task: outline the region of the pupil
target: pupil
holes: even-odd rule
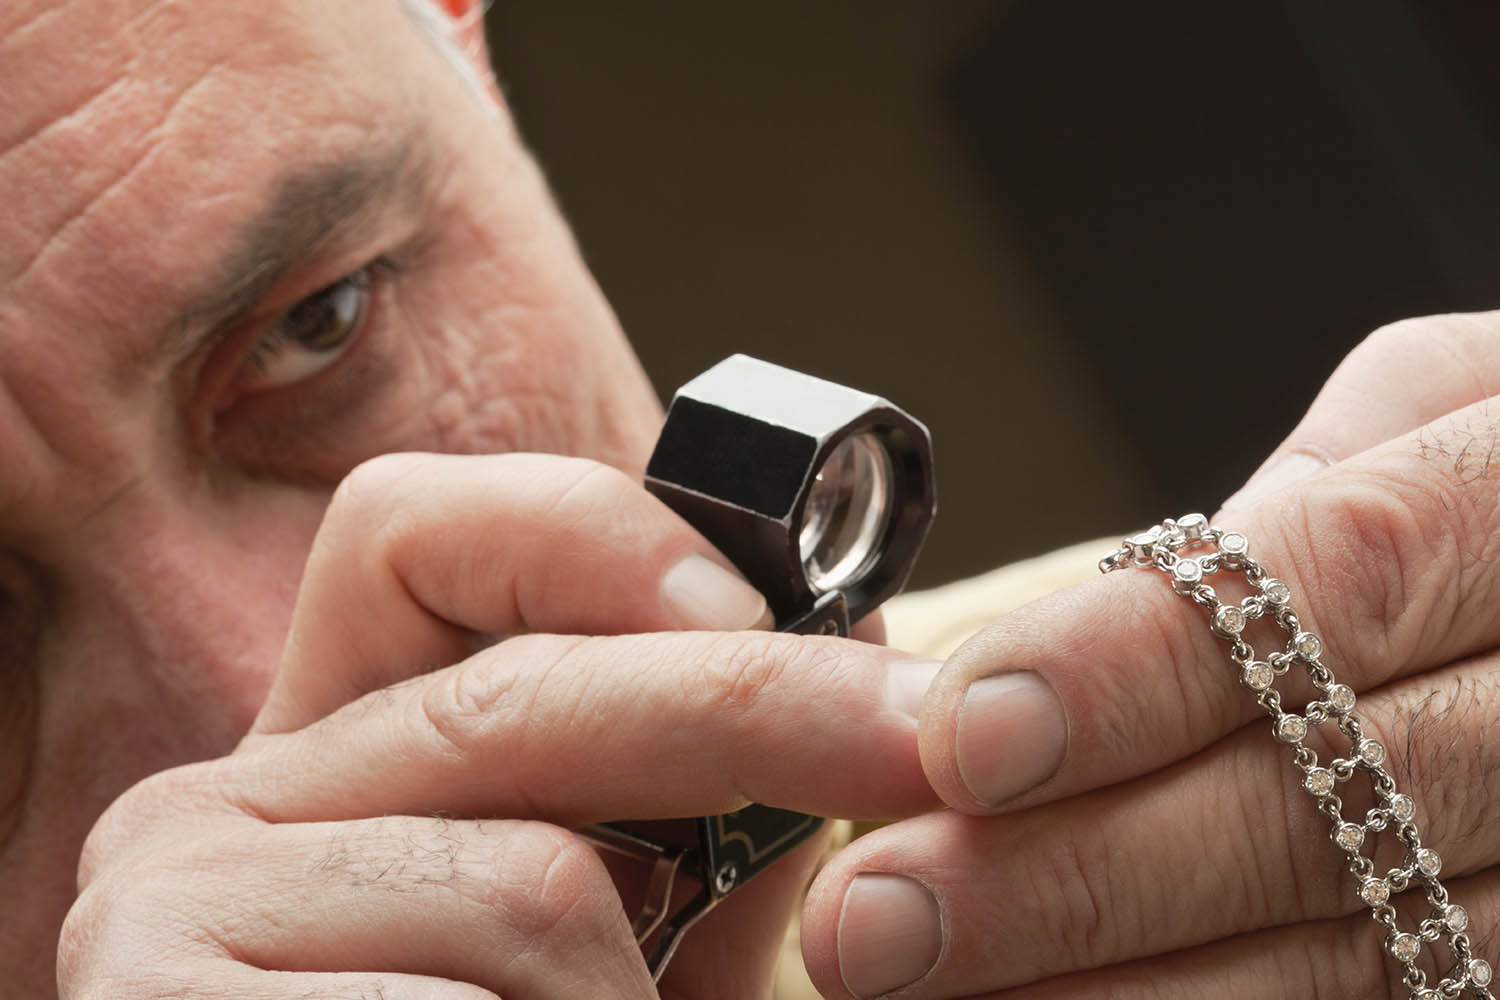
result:
[[[366,272],[362,269],[299,302],[286,316],[286,335],[288,340],[304,348],[315,351],[327,351],[341,345],[358,326],[365,304],[368,282]]]

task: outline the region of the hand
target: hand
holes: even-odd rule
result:
[[[926,696],[919,735],[924,767],[951,810],[904,821],[858,840],[821,872],[808,898],[803,927],[804,951],[815,981],[827,996],[1065,998],[1128,1000],[1408,997],[1392,959],[1312,797],[1197,606],[1176,594],[1160,572],[1135,570],[1112,574],[1024,607],[980,634],[953,656]],[[1469,913],[1476,956],[1500,959],[1500,743],[1493,735],[1500,708],[1500,491],[1500,426],[1492,398],[1500,389],[1500,314],[1412,321],[1378,333],[1348,358],[1287,442],[1215,522],[1248,535],[1252,556],[1293,588],[1293,606],[1326,646],[1322,662],[1358,693],[1357,715],[1390,752],[1386,768],[1416,803],[1422,839],[1442,855],[1444,884]],[[1359,821],[1373,801],[1367,779],[1340,786],[1345,816]],[[1365,844],[1381,873],[1406,861],[1389,831]],[[1404,930],[1430,914],[1419,889],[1398,896]],[[1264,621],[1246,633],[1262,656],[1286,637]],[[1441,943],[1423,960],[1432,986],[1452,965]],[[1212,370],[1202,376],[1203,413],[1211,414]],[[1342,754],[1349,743],[1327,725],[1328,747]]]
[[[609,872],[572,829],[595,821],[689,816],[732,810],[752,800],[820,814],[887,815],[930,807],[936,801],[921,771],[907,674],[930,678],[936,665],[901,665],[899,654],[848,640],[669,630],[753,626],[765,605],[699,536],[623,474],[588,462],[545,456],[462,457],[388,456],[360,468],[339,488],[308,562],[283,660],[254,731],[230,757],[160,773],[129,791],[99,821],[83,851],[79,896],[63,932],[58,967],[63,998],[210,997],[556,998],[656,996]],[[661,986],[662,996],[764,997],[785,925],[819,845],[811,842],[748,884],[692,931]],[[512,636],[484,647],[477,637]]]

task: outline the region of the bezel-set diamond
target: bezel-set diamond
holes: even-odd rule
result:
[[[1275,735],[1278,740],[1287,743],[1297,743],[1304,739],[1307,734],[1308,728],[1307,720],[1300,715],[1288,714],[1281,717],[1275,724]]]
[[[1381,741],[1364,736],[1361,721],[1353,715],[1358,699],[1353,687],[1335,682],[1328,667],[1319,661],[1326,647],[1317,634],[1299,629],[1299,617],[1289,606],[1293,591],[1283,580],[1268,576],[1248,555],[1248,540],[1241,532],[1215,530],[1201,514],[1189,514],[1126,539],[1124,546],[1100,562],[1102,572],[1133,566],[1166,572],[1176,592],[1208,608],[1214,633],[1231,644],[1230,658],[1239,666],[1239,679],[1273,720],[1273,737],[1293,748],[1304,788],[1334,820],[1329,839],[1349,856],[1349,867],[1357,876],[1357,895],[1389,931],[1384,948],[1407,968],[1406,979],[1412,1000],[1456,1000],[1460,992],[1471,991],[1477,1000],[1495,1000],[1489,991],[1494,972],[1486,960],[1473,958],[1430,988],[1416,965],[1426,942],[1438,942],[1446,932],[1456,955],[1469,955],[1464,937],[1471,924],[1465,908],[1450,901],[1439,880],[1443,862],[1435,850],[1421,845],[1415,821],[1416,806],[1411,796],[1395,791],[1393,778],[1384,768],[1388,753]],[[1350,822],[1341,817],[1337,786],[1362,770],[1367,773],[1381,802],[1366,813],[1364,823]],[[1372,858],[1361,853],[1370,833],[1392,830],[1408,848],[1409,867],[1376,875]],[[1322,696],[1296,713],[1285,711],[1274,681],[1300,660]],[[1311,729],[1330,721],[1353,738],[1348,757],[1320,766],[1318,754],[1302,743]],[[1416,885],[1419,877],[1433,908],[1416,933],[1399,930],[1392,898]],[[1286,646],[1260,661],[1242,635],[1250,621],[1266,615],[1290,636]],[[1238,571],[1255,591],[1240,604],[1220,601],[1213,589],[1199,585],[1209,572]],[[1202,549],[1210,549],[1209,555],[1185,555]]]
[[[1185,538],[1190,541],[1194,541],[1202,539],[1209,526],[1207,517],[1200,513],[1191,513],[1183,516],[1176,521],[1177,527],[1182,531]]]
[[[1176,582],[1185,586],[1193,586],[1201,582],[1204,574],[1201,564],[1196,559],[1184,558],[1174,564],[1172,571],[1173,577]]]
[[[1320,656],[1323,650],[1323,645],[1321,639],[1313,633],[1304,631],[1296,634],[1292,641],[1292,651],[1306,661],[1314,661]]]
[[[1304,788],[1313,795],[1321,798],[1332,793],[1336,786],[1336,779],[1332,771],[1325,768],[1317,767],[1308,771],[1304,780]]]
[[[1335,844],[1347,852],[1352,853],[1359,850],[1364,843],[1365,831],[1363,827],[1357,824],[1345,822],[1336,826],[1331,834]]]
[[[1281,605],[1287,603],[1291,598],[1291,589],[1284,581],[1274,578],[1267,578],[1261,585],[1261,593],[1269,602],[1275,605]]]
[[[1219,632],[1233,636],[1238,636],[1244,629],[1246,622],[1246,617],[1244,612],[1238,605],[1226,604],[1219,608],[1213,616],[1213,625]]]
[[[1242,681],[1246,687],[1257,692],[1263,692],[1271,688],[1275,678],[1275,672],[1269,663],[1262,661],[1253,661],[1246,664],[1242,670]]]
[[[1338,714],[1346,714],[1354,708],[1356,701],[1356,695],[1352,688],[1343,684],[1335,684],[1327,691],[1327,702]]]
[[[1218,545],[1220,552],[1227,556],[1234,557],[1244,556],[1248,551],[1248,539],[1240,532],[1230,531],[1222,534],[1219,539]]]
[[[1367,738],[1360,741],[1356,749],[1357,756],[1366,765],[1372,768],[1378,767],[1385,761],[1386,751],[1382,744],[1377,740]]]
[[[1398,793],[1390,798],[1390,809],[1393,817],[1400,822],[1409,822],[1415,817],[1415,803],[1411,797],[1403,793]]]
[[[1390,941],[1390,950],[1392,955],[1403,963],[1409,963],[1415,961],[1421,953],[1421,940],[1411,933],[1398,933]]]
[[[1376,907],[1383,905],[1390,899],[1391,887],[1385,879],[1377,878],[1364,879],[1359,889],[1360,898],[1369,906]]]

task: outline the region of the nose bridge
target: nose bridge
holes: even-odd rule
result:
[[[183,496],[146,482],[88,521],[65,545],[63,640],[73,644],[72,654],[108,673],[110,683],[126,683],[176,718],[170,724],[191,725],[207,750],[227,751],[246,729],[263,700],[280,655],[305,557],[326,500],[309,493],[257,484],[234,496]]]

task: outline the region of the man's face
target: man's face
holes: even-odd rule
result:
[[[468,84],[394,0],[220,4],[135,0],[70,4],[25,0],[0,7],[0,470],[0,883],[8,887],[0,927],[0,968],[29,995],[50,992],[54,933],[72,896],[77,850],[92,820],[123,788],[152,771],[229,751],[256,713],[275,667],[304,559],[332,486],[359,460],[391,450],[540,451],[585,455],[638,471],[660,418],[656,402],[497,101]]]

